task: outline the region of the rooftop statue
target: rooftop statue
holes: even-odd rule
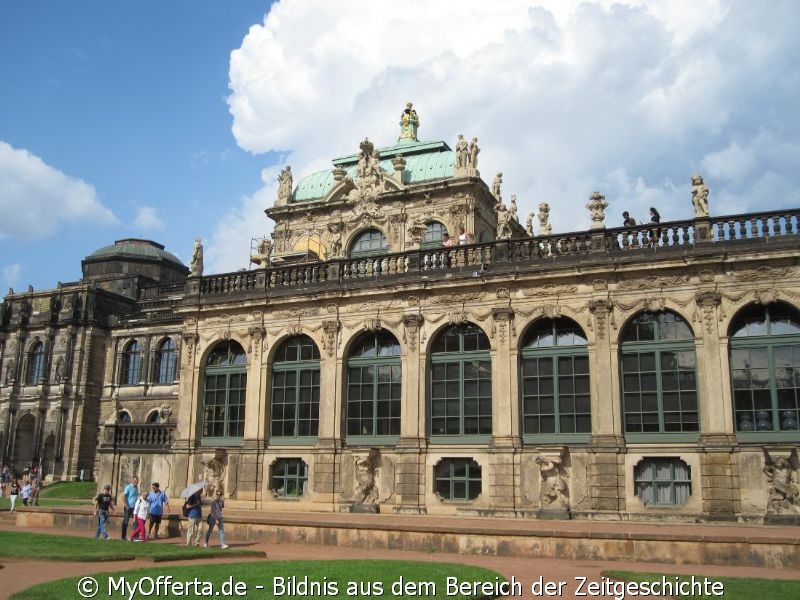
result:
[[[195,240],[194,248],[190,264],[190,277],[200,277],[203,273],[203,247],[200,239],[199,238]]]
[[[278,177],[278,204],[288,204],[291,197],[293,185],[293,179],[290,165],[283,169]]]
[[[462,134],[458,134],[458,138],[455,146],[456,156],[456,169],[467,167],[469,163],[469,145],[468,143]]]
[[[473,169],[477,169],[478,163],[478,154],[480,150],[478,146],[478,138],[473,136],[472,141],[469,145],[469,164]]]
[[[261,239],[257,247],[255,254],[251,256],[251,262],[260,266],[260,268],[268,268],[270,265],[270,257],[274,248],[274,243],[270,239],[265,236],[265,237]]]
[[[498,172],[493,181],[492,188],[492,193],[498,202],[502,201],[501,191],[502,177],[502,172]]]
[[[510,210],[511,218],[515,221],[519,222],[518,213],[518,209],[516,195],[512,193],[510,204]]]
[[[691,178],[692,184],[692,200],[696,219],[697,217],[709,217],[709,208],[708,201],[709,189],[704,183],[702,176],[698,174],[694,174]]]
[[[496,237],[498,240],[503,239],[509,239],[512,237],[513,231],[510,223],[512,218],[511,214],[505,204],[499,203],[496,208],[497,216],[497,226]]]
[[[419,119],[416,111],[413,107],[412,103],[408,102],[401,116],[400,124],[401,128],[401,133],[398,139],[411,139],[417,142],[417,132],[419,125]]]

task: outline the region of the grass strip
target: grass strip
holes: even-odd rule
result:
[[[91,537],[63,536],[13,531],[0,531],[0,557],[9,558],[43,560],[87,562],[144,559],[158,562],[219,557],[221,555],[264,557],[264,552],[246,549],[194,548],[180,544],[159,542],[135,543],[114,539],[104,540]]]
[[[395,600],[443,599],[456,600],[472,600],[497,596],[474,586],[474,582],[486,582],[493,587],[506,579],[493,571],[476,566],[447,563],[374,560],[319,560],[315,561],[268,561],[249,563],[206,564],[194,566],[161,567],[92,575],[98,589],[95,598],[121,597],[140,598],[182,598],[199,596],[256,597],[262,600],[294,598],[329,598],[333,599],[376,598],[391,598]],[[79,584],[86,586],[86,578],[72,577],[35,586],[12,596],[12,600],[67,600],[83,598],[78,591]],[[171,575],[170,585],[156,587],[159,575],[163,580]],[[447,578],[456,578],[457,587],[447,588]],[[467,584],[471,589],[465,594],[458,584]],[[119,588],[126,583],[137,588]]]
[[[708,592],[704,595],[685,594],[680,596],[674,593],[674,597],[708,598],[724,598],[724,600],[786,600],[790,598],[800,598],[800,581],[752,578],[718,577],[695,575],[695,582],[706,580],[721,583],[723,595],[717,595],[710,589],[702,590]],[[671,582],[674,586],[676,581],[691,583],[693,575],[683,575],[643,572],[610,570],[603,572],[603,575],[628,582]],[[689,592],[690,588],[684,586],[684,591]],[[671,594],[664,593],[664,597]]]

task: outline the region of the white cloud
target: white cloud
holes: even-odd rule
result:
[[[117,219],[110,210],[100,202],[93,187],[82,180],[67,175],[46,163],[40,158],[25,150],[14,148],[6,142],[0,141],[0,239],[10,237],[30,239],[40,239],[53,235],[63,223],[87,223],[105,225],[117,223]]]
[[[165,227],[163,220],[159,217],[155,208],[148,206],[136,206],[136,216],[134,220],[134,226],[145,230],[164,231]]]
[[[556,232],[588,227],[587,197],[597,188],[608,197],[609,224],[616,224],[621,210],[632,209],[642,218],[650,204],[657,204],[665,220],[691,217],[690,174],[703,170],[711,192],[711,213],[772,208],[792,201],[791,185],[800,156],[796,107],[800,102],[800,78],[796,64],[800,43],[792,27],[797,7],[790,1],[772,3],[769,12],[746,0],[714,0],[656,3],[643,0],[595,1],[464,0],[459,3],[408,1],[400,9],[388,0],[375,2],[294,0],[274,3],[262,24],[254,25],[231,56],[229,104],[237,143],[249,152],[284,151],[295,174],[295,183],[315,170],[330,168],[332,157],[354,152],[365,135],[380,145],[391,145],[398,135],[397,119],[406,101],[413,100],[421,118],[420,139],[454,142],[458,133],[481,139],[480,171],[489,183],[497,170],[504,173],[504,198],[516,192],[522,215],[548,200]],[[224,222],[245,238],[262,233],[262,216],[255,224],[242,215],[259,213],[274,202],[274,172],[263,191],[248,197]],[[236,266],[220,260],[219,268]]]
[[[18,285],[22,272],[22,265],[19,263],[10,263],[12,264],[3,265],[2,270],[4,288],[12,288]]]

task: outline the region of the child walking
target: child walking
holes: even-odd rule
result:
[[[131,534],[130,540],[146,542],[146,521],[148,517],[150,506],[148,498],[149,494],[148,492],[144,492],[137,500],[134,506],[134,510],[135,526]]]

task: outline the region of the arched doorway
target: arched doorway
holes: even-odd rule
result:
[[[30,466],[35,454],[35,417],[31,414],[26,414],[21,417],[17,423],[15,430],[13,442],[12,461],[17,471],[21,472],[26,468]]]

